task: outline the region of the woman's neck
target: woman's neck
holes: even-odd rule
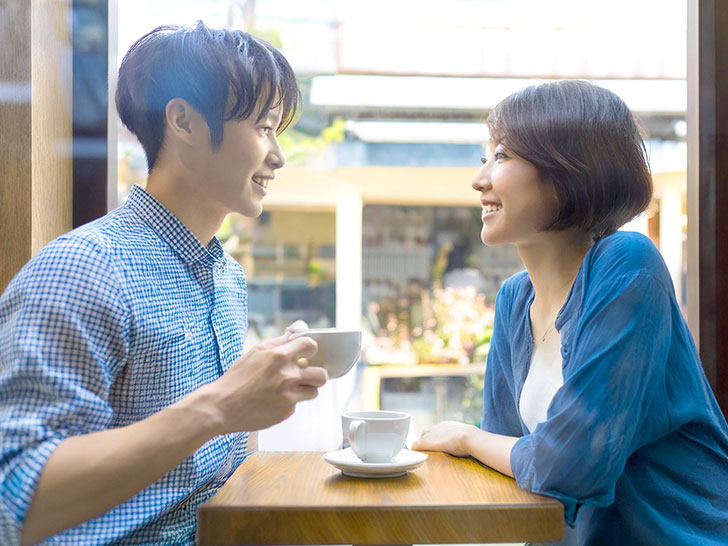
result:
[[[518,245],[519,255],[527,269],[535,294],[532,310],[532,319],[534,313],[543,319],[538,322],[548,322],[554,320],[565,301],[585,256],[592,244],[591,235],[573,230],[546,232],[539,234],[538,240],[532,243]]]

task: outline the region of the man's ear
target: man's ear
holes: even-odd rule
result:
[[[167,104],[165,110],[165,116],[166,128],[169,135],[187,144],[194,145],[195,141],[199,139],[198,132],[202,129],[207,127],[204,119],[197,110],[192,107],[188,102],[180,98],[173,98]]]

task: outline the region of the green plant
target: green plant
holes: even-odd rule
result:
[[[399,346],[406,345],[411,347],[419,363],[454,363],[465,364],[476,361],[484,362],[487,357],[493,326],[494,307],[486,304],[485,295],[476,293],[473,287],[463,287],[443,289],[436,287],[431,291],[421,288],[419,292],[411,291],[409,296],[397,299],[382,299],[376,307],[378,320],[383,326],[383,337]]]
[[[336,118],[331,125],[323,129],[319,135],[310,135],[294,128],[289,128],[278,137],[279,142],[289,165],[304,165],[311,159],[322,152],[328,146],[334,143],[343,142],[345,134],[345,120]]]

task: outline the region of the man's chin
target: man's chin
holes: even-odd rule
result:
[[[263,207],[261,203],[257,206],[253,206],[249,205],[245,207],[241,207],[237,212],[246,217],[251,218],[256,218],[260,216],[263,211]]]

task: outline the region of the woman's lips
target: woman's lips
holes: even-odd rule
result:
[[[482,203],[482,212],[481,216],[483,220],[484,219],[491,217],[495,215],[502,210],[502,205],[494,203]]]

